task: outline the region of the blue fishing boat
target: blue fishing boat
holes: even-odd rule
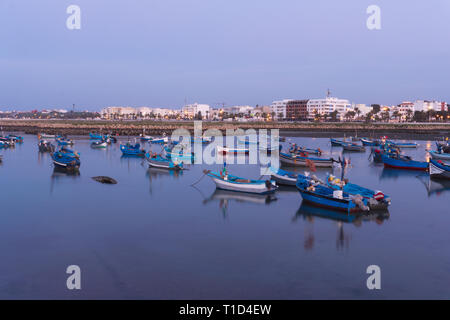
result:
[[[322,154],[322,150],[319,148],[316,149],[312,148],[308,148],[300,146],[297,146],[297,144],[292,144],[288,151],[288,153],[300,155],[303,154],[311,154],[320,155]],[[280,146],[280,152],[281,150],[281,144]]]
[[[409,143],[395,142],[391,140],[387,140],[386,143],[395,147],[400,148],[417,148],[418,145],[415,143]]]
[[[331,145],[334,146],[342,146],[345,142],[345,141],[332,138],[330,138]]]
[[[429,165],[429,169],[430,177],[436,178],[449,179],[450,179],[450,165],[443,162],[443,161],[439,160],[431,159]]]
[[[153,144],[164,144],[168,143],[168,137],[162,137],[164,138],[153,139],[149,141]]]
[[[276,169],[273,167],[269,167],[271,177],[278,185],[282,185],[295,186],[299,175],[300,174],[288,171],[287,171],[280,169],[281,168]]]
[[[143,149],[141,149],[141,147],[139,143],[137,143],[133,145],[129,142],[128,142],[124,145],[120,145],[120,149],[123,154],[123,155],[132,156],[136,156],[143,157],[145,154],[145,150]]]
[[[361,143],[365,146],[372,146],[374,147],[381,146],[381,141],[377,140],[372,140],[365,138],[360,138]]]
[[[212,137],[194,137],[192,141],[193,143],[197,143],[208,144],[211,142],[212,142]]]
[[[13,141],[17,143],[23,143],[23,137],[15,135],[7,135],[5,138]]]
[[[172,170],[182,170],[183,168],[183,162],[173,161],[172,160],[164,157],[159,154],[154,153],[150,152],[145,153],[145,157],[150,167],[167,169]]]
[[[359,195],[366,199],[367,199],[367,204],[370,210],[383,210],[387,209],[391,202],[390,197],[379,190],[372,190],[361,186],[356,184],[350,183],[346,180],[342,181],[341,179],[338,179],[332,175],[328,175],[327,180],[327,186],[335,190],[341,190],[346,193],[350,195]]]
[[[450,153],[445,153],[437,151],[433,151],[432,150],[428,151],[428,152],[432,158],[433,159],[441,160],[445,160],[450,161]]]
[[[63,137],[57,137],[56,140],[58,144],[58,145],[63,146],[73,145],[74,144],[73,140]]]
[[[78,170],[80,166],[80,161],[79,154],[69,149],[63,148],[59,149],[61,150],[55,152],[52,154],[52,158],[55,168],[58,168],[68,170]]]
[[[185,154],[181,151],[177,152],[173,151],[173,147],[172,149],[167,146],[165,146],[164,149],[165,155],[166,153],[167,158],[174,160],[181,161],[194,161],[195,157],[193,152],[190,153],[192,154]]]
[[[369,210],[367,199],[360,196],[353,196],[341,190],[335,190],[332,188],[322,185],[318,182],[312,179],[306,179],[299,175],[296,186],[302,197],[304,202],[306,202],[316,206],[344,212],[351,213]]]
[[[381,156],[385,167],[391,168],[411,170],[424,171],[428,171],[428,162],[411,160],[411,157],[397,154],[398,155],[389,155],[383,153]]]
[[[94,133],[89,133],[89,135],[90,139],[99,140],[103,139],[103,135]]]
[[[8,139],[4,137],[0,137],[0,146],[3,148],[11,148],[15,147],[15,141],[11,139]]]

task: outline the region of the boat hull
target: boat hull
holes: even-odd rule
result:
[[[450,179],[450,166],[441,164],[437,161],[431,160],[429,164],[429,167],[430,177],[436,178],[449,179]]]
[[[281,153],[280,154],[280,162],[285,165],[287,166],[304,167],[309,167],[309,166],[308,162],[311,161],[317,167],[332,167],[333,165],[333,160],[331,159],[309,158],[307,157],[295,156],[294,157]]]
[[[409,160],[398,159],[387,156],[383,154],[381,157],[385,167],[390,168],[409,170],[423,171],[427,171],[428,169],[428,163],[419,161]]]
[[[344,144],[343,146],[343,150],[347,151],[356,152],[365,152],[365,148],[364,146],[356,145],[348,145]]]
[[[338,211],[350,213],[355,213],[362,211],[351,200],[334,198],[318,195],[308,191],[299,189],[301,195],[304,202],[319,207]]]
[[[275,192],[278,187],[274,183],[270,182],[270,188],[267,188],[266,181],[258,180],[253,180],[253,182],[234,182],[231,180],[227,180],[220,178],[217,174],[213,173],[209,173],[208,176],[212,179],[215,184],[217,189],[239,192],[249,193],[256,194],[270,194]]]
[[[446,153],[441,153],[434,151],[428,151],[428,152],[433,159],[444,160],[450,160],[450,154]]]

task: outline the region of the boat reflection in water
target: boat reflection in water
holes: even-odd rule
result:
[[[161,168],[149,167],[146,172],[146,177],[148,177],[150,182],[149,187],[149,193],[152,194],[153,192],[153,182],[157,180],[162,180],[168,177],[175,179],[177,179],[183,174],[183,170],[170,170]]]
[[[156,178],[167,177],[179,178],[183,173],[183,171],[181,170],[167,170],[167,169],[151,167],[150,169],[149,167],[146,173],[146,176],[151,180]]]
[[[214,189],[216,190],[207,198],[203,199],[203,204],[214,202],[219,202],[219,207],[222,211],[224,218],[226,218],[226,214],[228,210],[229,204],[234,201],[241,204],[244,203],[251,203],[259,205],[268,205],[277,199],[274,194],[257,194],[237,192],[218,189]]]
[[[68,180],[70,179],[74,180],[80,177],[80,171],[78,170],[72,171],[68,171],[64,169],[56,167],[54,167],[51,177],[50,191],[51,195],[53,193],[54,185],[64,180]]]
[[[348,248],[351,236],[347,234],[344,229],[344,224],[352,224],[357,227],[361,226],[363,222],[374,222],[379,225],[383,224],[384,220],[388,219],[390,215],[387,210],[373,211],[353,214],[349,214],[327,209],[321,208],[304,203],[303,201],[292,221],[296,221],[301,218],[308,222],[307,228],[305,234],[304,248],[307,250],[313,249],[315,240],[314,233],[312,227],[316,218],[335,221],[337,224],[337,232],[336,245],[337,249]]]
[[[429,173],[421,171],[407,170],[388,168],[383,168],[382,172],[380,176],[380,180],[396,180],[400,178],[411,177],[409,178],[423,177],[427,177]]]
[[[436,196],[440,196],[445,193],[450,192],[450,180],[438,179],[430,178],[418,177],[419,179],[424,185],[427,191],[428,195],[428,197]]]

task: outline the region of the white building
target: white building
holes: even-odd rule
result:
[[[104,118],[112,119],[113,118],[130,118],[134,116],[137,112],[138,111],[134,108],[130,107],[112,106],[114,107],[108,107],[101,110],[101,113]]]
[[[231,106],[227,111],[232,114],[243,114],[245,115],[253,112],[254,108],[255,107],[249,106]]]
[[[277,119],[282,119],[286,118],[286,108],[288,103],[294,99],[285,99],[283,100],[273,101],[270,107],[271,107],[271,113],[274,113],[274,118]]]
[[[357,104],[353,103],[351,106],[351,109],[356,112],[358,109],[360,112],[359,116],[364,116],[371,112],[373,108],[372,107],[365,104]]]
[[[446,111],[446,102],[422,100],[416,100],[414,103],[414,111],[422,111],[426,112],[432,110],[437,111],[435,112],[442,111]]]
[[[182,113],[186,116],[190,118],[194,118],[200,111],[201,117],[206,118],[210,116],[211,110],[210,106],[206,104],[201,104],[195,103],[193,104],[185,105],[182,109]]]
[[[337,117],[343,120],[346,112],[352,109],[349,100],[344,99],[340,99],[333,97],[327,97],[322,99],[310,99],[307,104],[308,118],[313,120],[316,114],[327,115],[332,112],[337,111]]]

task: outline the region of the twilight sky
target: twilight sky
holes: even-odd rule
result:
[[[333,95],[358,103],[396,104],[403,100],[418,99],[450,100],[450,0],[419,1],[413,0],[309,0],[94,0],[0,0],[0,109],[69,108],[74,102],[77,108],[95,110],[112,105],[122,105],[179,108],[187,101],[211,104],[244,105],[269,104],[274,100],[286,98],[322,98],[328,87]],[[67,7],[73,3],[81,7],[81,30],[66,29]],[[368,30],[366,9],[371,3],[381,7],[381,30]]]

